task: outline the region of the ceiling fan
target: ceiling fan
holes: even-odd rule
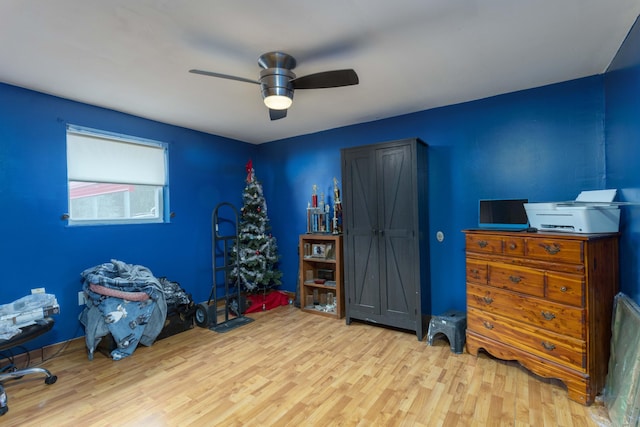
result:
[[[265,104],[269,109],[270,120],[277,120],[286,117],[287,109],[291,106],[294,90],[299,89],[313,89],[339,87],[359,84],[359,79],[354,69],[347,69],[328,71],[297,77],[291,70],[296,67],[296,60],[289,54],[275,51],[263,54],[258,59],[258,63],[261,68],[259,80],[255,80],[213,72],[194,69],[188,71],[192,73],[244,82],[260,85],[263,99]]]

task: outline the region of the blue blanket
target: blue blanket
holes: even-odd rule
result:
[[[118,360],[131,355],[139,343],[150,346],[163,328],[167,311],[166,301],[161,285],[148,268],[142,266],[129,264],[116,260],[87,269],[81,273],[83,280],[83,289],[87,297],[86,306],[80,316],[80,320],[85,327],[85,338],[89,354],[89,360],[93,359],[94,352],[102,337],[111,333],[117,346],[110,354],[113,359]],[[124,299],[95,293],[89,288],[89,284],[96,284],[119,291],[130,292],[143,292],[150,296],[147,301],[128,301]]]

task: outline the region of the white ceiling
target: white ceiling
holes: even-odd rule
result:
[[[640,0],[227,0],[0,0],[0,81],[58,96],[251,143],[260,143],[496,95],[602,73],[606,70],[640,11]],[[187,73],[192,67],[258,80],[258,55],[273,50],[285,51],[298,59],[297,76],[335,69],[354,68],[360,77],[360,85],[340,88],[296,91],[293,104],[284,120],[270,121],[257,85]]]

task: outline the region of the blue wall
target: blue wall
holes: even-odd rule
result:
[[[268,212],[281,255],[284,290],[296,290],[298,269],[297,241],[306,228],[305,211],[314,183],[330,197],[333,177],[340,179],[340,148],[417,136],[429,144],[429,177],[432,313],[465,308],[464,239],[461,230],[477,225],[477,201],[482,198],[528,198],[532,201],[572,200],[581,190],[619,188],[622,200],[640,201],[640,170],[636,167],[640,132],[640,64],[640,30],[635,25],[607,74],[303,136],[255,146],[0,84],[0,214],[2,289],[0,304],[28,294],[31,288],[44,286],[57,296],[63,309],[53,330],[33,346],[63,341],[84,334],[76,318],[80,311],[77,301],[81,270],[115,258],[149,267],[157,276],[166,276],[181,283],[199,302],[207,299],[211,285],[211,210],[223,200],[240,206],[247,158],[253,158],[257,178],[263,183]],[[170,224],[68,228],[59,216],[67,210],[65,127],[68,123],[168,142],[170,157],[171,210],[177,214]],[[639,208],[625,207],[622,214],[621,289],[640,303],[638,244],[640,225]],[[445,239],[441,244],[435,240],[436,231],[444,231]]]
[[[527,198],[531,201],[572,200],[582,190],[605,188],[604,114],[603,77],[598,76],[467,103],[270,143],[259,147],[260,157],[270,164],[268,173],[262,171],[266,197],[271,203],[271,221],[280,246],[285,287],[293,290],[296,286],[297,264],[296,250],[298,234],[304,233],[306,225],[305,209],[310,198],[312,185],[317,184],[326,193],[331,193],[333,176],[340,178],[340,148],[417,136],[429,144],[429,210],[432,301],[431,313],[438,313],[450,308],[465,309],[464,228],[477,226],[477,203],[480,198]],[[439,229],[445,233],[445,240],[439,244],[434,237]]]
[[[62,311],[53,330],[31,345],[59,342],[85,334],[77,319],[81,309],[77,302],[77,294],[81,289],[80,274],[84,269],[115,259],[146,266],[157,276],[166,276],[181,283],[198,301],[207,300],[212,284],[211,261],[211,213],[217,203],[228,201],[240,205],[245,176],[244,165],[255,150],[255,146],[86,105],[6,85],[0,84],[0,237],[1,304],[10,302],[30,293],[30,288],[43,287],[58,298]],[[66,127],[68,123],[161,141],[169,144],[170,209],[177,215],[167,224],[148,224],[144,225],[68,227],[60,217],[67,209],[66,166]]]
[[[607,173],[608,186],[620,189],[620,201],[640,202],[640,173],[638,156],[640,152],[640,23],[636,22],[605,75],[606,111]],[[620,269],[622,290],[640,304],[640,273],[639,269],[640,257],[640,206],[623,208],[621,219],[621,227],[622,235],[620,247],[621,261]]]

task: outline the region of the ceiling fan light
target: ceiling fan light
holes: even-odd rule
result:
[[[264,103],[269,109],[276,110],[286,110],[291,106],[293,97],[293,86],[290,81],[295,78],[295,74],[289,70],[280,68],[269,68],[261,71],[260,78],[261,89]]]
[[[292,104],[292,99],[287,96],[281,95],[272,95],[264,98],[264,102],[266,106],[270,109],[277,110],[284,110],[289,108]]]

